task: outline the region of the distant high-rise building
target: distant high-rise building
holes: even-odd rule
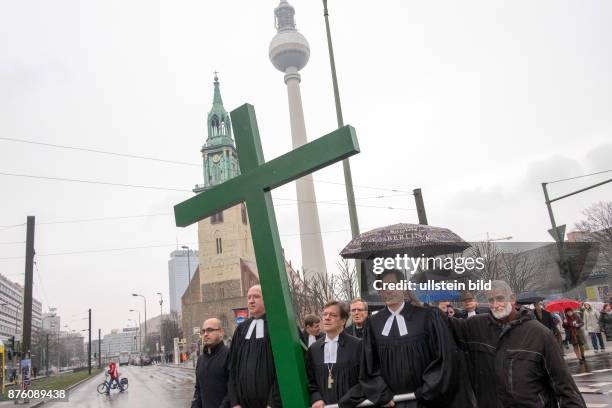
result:
[[[171,312],[175,312],[181,315],[181,298],[185,291],[189,283],[189,275],[188,270],[190,269],[191,273],[191,277],[193,277],[198,266],[199,260],[198,251],[192,250],[176,250],[170,253],[171,258],[168,262],[170,307]]]
[[[23,286],[11,281],[4,276],[0,274],[0,340],[6,340],[14,335],[20,341],[22,335],[23,313],[23,294],[24,290]],[[40,301],[33,299],[32,310],[32,331],[33,337],[41,329],[42,323],[42,305]]]
[[[126,352],[135,353],[139,351],[139,335],[137,327],[130,327],[122,329],[121,333],[118,329],[112,329],[110,334],[105,334],[102,341],[101,352],[105,358],[118,358],[121,352]],[[144,337],[143,339],[143,349],[144,347]],[[94,352],[92,349],[92,355]]]
[[[59,334],[61,326],[61,319],[57,312],[56,308],[49,308],[49,312],[43,313],[42,318],[42,330],[52,333]]]

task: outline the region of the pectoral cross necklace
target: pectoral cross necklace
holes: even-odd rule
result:
[[[328,376],[327,383],[328,389],[332,389],[333,387],[334,380],[332,375],[333,365],[335,364],[327,364],[328,372]]]

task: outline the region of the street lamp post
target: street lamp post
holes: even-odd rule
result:
[[[140,328],[140,310],[138,310],[130,309],[130,312],[138,312],[138,345],[139,343],[138,350],[139,348],[138,352],[142,354],[142,334]]]
[[[159,303],[160,305],[160,321],[159,325],[160,339],[159,343],[160,349],[160,362],[163,363],[164,356],[165,354],[162,328],[163,326],[163,296],[161,292],[157,292],[157,293],[160,297]]]
[[[136,339],[136,337],[134,336],[131,342],[131,353],[134,353],[134,350],[135,348],[137,352],[138,345]],[[130,324],[129,322],[133,322],[132,323],[135,327],[137,324],[133,319],[129,318],[128,319],[128,327]]]
[[[142,341],[141,324],[140,311],[132,309],[128,310],[131,312],[137,312],[138,314],[138,326],[139,344],[139,353],[142,354]]]
[[[137,297],[142,297],[144,302],[144,315],[145,323],[144,321],[145,331],[145,354],[148,354],[147,339],[147,321],[146,302],[146,297],[142,295],[134,293],[131,295]]]
[[[187,250],[188,264],[188,284],[186,290],[187,295],[187,299],[189,299],[189,294],[188,292],[191,279],[190,268],[190,254],[191,250],[188,246],[184,245],[180,248]],[[193,335],[192,310],[189,310],[189,325],[187,333],[189,340],[190,343],[193,343]],[[192,363],[192,364],[195,368],[195,361],[191,355]]]
[[[344,125],[337,78],[334,53],[333,49],[327,4],[327,0],[323,0],[324,16],[331,72],[338,128],[344,127]],[[355,200],[350,163],[348,157],[342,161],[346,192],[352,238],[357,237],[360,232]],[[359,289],[359,293],[361,293],[361,275],[362,273],[361,262],[356,262],[357,280],[357,286]]]

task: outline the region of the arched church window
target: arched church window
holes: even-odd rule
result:
[[[226,331],[228,328],[228,319],[226,315],[221,315],[219,318],[219,320],[221,321],[221,325]]]
[[[221,212],[216,213],[211,216],[211,224],[215,224],[222,223],[223,221],[223,211],[219,211]]]
[[[219,119],[217,115],[213,115],[212,119],[211,120],[211,125],[214,134],[218,134],[219,128]]]

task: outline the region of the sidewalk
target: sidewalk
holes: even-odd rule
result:
[[[606,347],[605,351],[601,351],[596,353],[594,350],[585,350],[585,358],[588,362],[590,356],[591,357],[601,355],[608,355],[612,354],[612,348],[612,344],[610,344],[611,347]],[[564,357],[567,362],[572,361],[577,361],[577,358],[574,352],[572,347],[570,345],[570,349],[565,349],[565,353]]]
[[[186,361],[179,364],[169,363],[160,364],[160,366],[162,366],[172,368],[178,368],[190,370],[194,371],[195,369],[196,368],[191,365],[194,364],[190,361]]]

